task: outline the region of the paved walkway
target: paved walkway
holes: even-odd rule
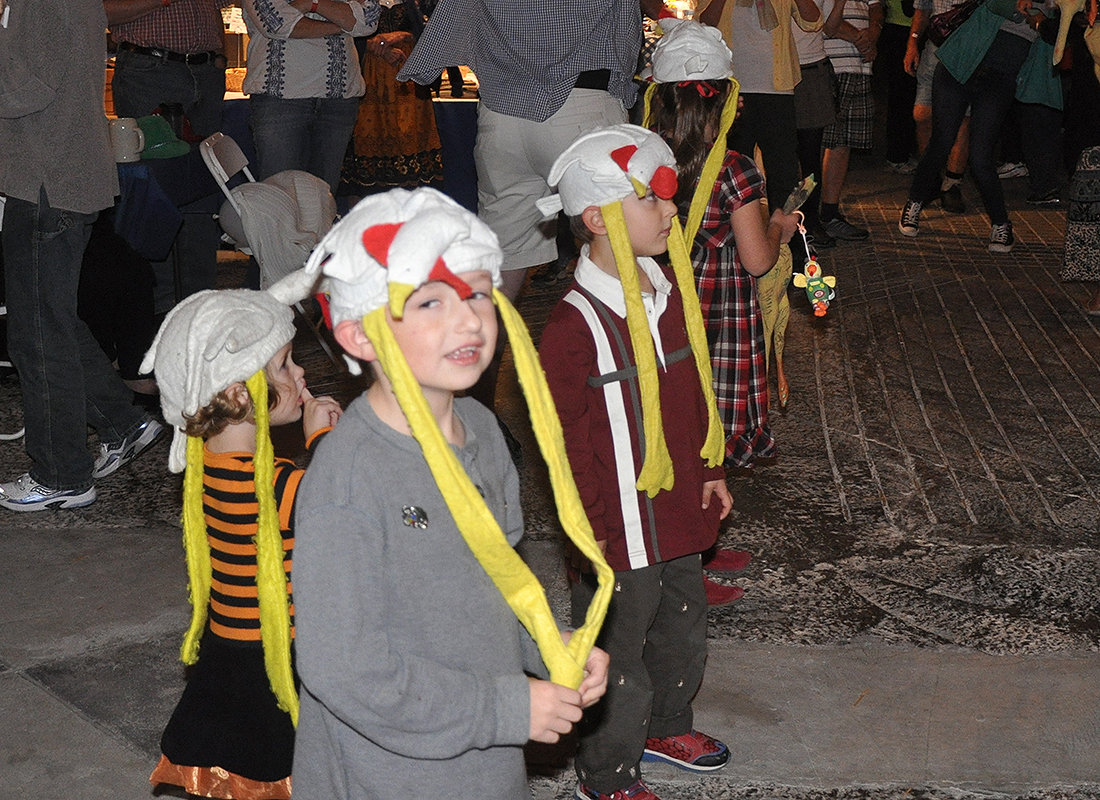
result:
[[[823,320],[813,317],[794,293],[786,363],[793,390],[790,406],[772,419],[782,452],[776,464],[731,479],[738,503],[721,541],[753,551],[754,561],[738,581],[749,590],[743,601],[712,612],[711,657],[697,705],[697,725],[732,744],[732,766],[704,780],[658,767],[646,773],[664,798],[840,798],[928,796],[1100,797],[1100,580],[1100,321],[1077,310],[1085,289],[1057,281],[1063,213],[1024,207],[1024,181],[1006,182],[1020,245],[1007,257],[986,254],[987,222],[976,210],[956,218],[929,211],[917,240],[901,238],[895,226],[906,182],[868,159],[856,160],[846,213],[873,228],[870,242],[824,252],[822,262],[838,279],[838,299]],[[178,517],[178,479],[165,473],[165,444],[138,465],[103,482],[99,502],[85,511],[22,516],[0,511],[0,800],[146,800],[160,730],[183,687],[177,651],[188,611]],[[502,413],[526,446],[524,478],[530,533],[525,551],[560,602],[556,535],[538,463],[510,377],[504,376]],[[538,800],[571,796],[567,770],[532,779]],[[532,293],[523,307],[534,329],[564,285]],[[16,422],[14,381],[0,382],[0,431]],[[21,446],[0,442],[4,476],[26,469]],[[348,394],[356,388],[312,368],[313,386]]]

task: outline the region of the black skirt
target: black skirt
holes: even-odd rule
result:
[[[280,781],[291,774],[293,756],[294,730],[289,714],[279,709],[264,667],[262,644],[258,642],[235,642],[213,635],[208,629],[201,642],[199,660],[191,669],[188,683],[161,739],[162,753],[174,764],[182,766],[219,767],[246,778],[258,781]]]

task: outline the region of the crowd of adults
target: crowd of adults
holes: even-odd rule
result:
[[[870,148],[874,111],[872,72],[887,82],[887,165],[914,178],[898,226],[906,236],[918,235],[922,210],[937,201],[950,213],[964,210],[960,184],[969,169],[991,224],[990,252],[1008,252],[1016,243],[1000,183],[1003,176],[1028,172],[1032,205],[1058,205],[1081,150],[1100,143],[1100,89],[1087,50],[1079,45],[1071,73],[1050,66],[1058,9],[1030,0],[990,0],[939,49],[925,38],[930,18],[950,8],[952,0],[703,0],[694,12],[701,22],[718,26],[732,50],[744,108],[729,138],[730,147],[749,154],[759,147],[772,206],[780,205],[804,173],[822,177],[805,208],[814,249],[869,236],[839,210],[851,151]],[[3,236],[9,347],[23,390],[30,472],[0,487],[0,505],[25,511],[51,506],[51,496],[78,506],[92,502],[101,464],[150,444],[149,416],[139,408],[76,311],[81,262],[97,213],[112,206],[119,188],[103,107],[103,30],[108,26],[115,53],[113,100],[117,115],[141,117],[173,104],[181,107],[196,140],[221,129],[226,62],[221,0],[2,0],[0,27],[0,194],[6,196]],[[558,240],[535,203],[547,194],[550,165],[579,132],[627,120],[636,103],[644,18],[662,14],[661,0],[514,2],[502,0],[443,0],[437,5],[408,0],[398,22],[388,22],[400,0],[242,0],[249,37],[246,91],[259,179],[290,168],[312,172],[336,191],[351,172],[357,174],[359,193],[439,179],[438,137],[416,138],[415,169],[388,170],[398,178],[361,178],[373,159],[372,142],[409,140],[366,128],[383,112],[373,96],[393,72],[398,81],[429,85],[458,63],[473,68],[481,85],[475,151],[479,216],[495,231],[504,251],[504,292],[514,300],[531,269],[556,261]],[[218,231],[209,213],[186,213],[177,245],[183,264],[184,285],[172,287],[170,264],[152,264],[158,287],[157,311],[214,282]],[[97,429],[103,450],[95,460],[85,445],[87,424]],[[384,62],[390,73],[373,71],[370,87],[363,77],[369,58]]]

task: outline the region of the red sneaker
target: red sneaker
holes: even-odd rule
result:
[[[660,800],[655,794],[650,791],[646,785],[639,780],[627,787],[608,794],[604,794],[590,788],[579,781],[574,794],[574,800]]]
[[[751,561],[752,556],[751,552],[731,549],[719,549],[714,550],[714,555],[710,560],[703,563],[703,569],[710,572],[719,573],[732,573],[744,570]]]
[[[708,606],[713,607],[728,605],[742,598],[746,592],[741,586],[727,586],[716,582],[704,575],[703,580],[706,594],[706,598]]]
[[[666,762],[686,770],[701,772],[719,770],[727,764],[730,756],[728,748],[725,744],[703,733],[693,730],[689,733],[677,736],[647,739],[644,752],[641,760],[651,762]]]

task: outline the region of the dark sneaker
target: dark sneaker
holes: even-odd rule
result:
[[[948,189],[942,191],[940,195],[941,204],[944,211],[949,213],[958,214],[964,213],[966,209],[964,202],[962,198],[960,185],[956,184]]]
[[[888,171],[903,175],[909,175],[915,172],[918,163],[915,159],[911,158],[906,161],[900,162],[887,161],[886,166]]]
[[[919,224],[922,207],[922,203],[912,200],[907,200],[902,212],[899,222],[899,231],[904,235],[910,237],[916,237],[919,232]]]
[[[1034,193],[1028,196],[1025,201],[1028,205],[1037,206],[1059,206],[1061,201],[1060,198],[1060,189],[1054,189],[1052,191],[1040,194]]]
[[[693,730],[689,733],[677,736],[647,739],[644,752],[641,760],[649,762],[666,762],[686,770],[701,772],[719,770],[727,764],[730,754],[725,744],[703,733]]]
[[[1007,162],[997,166],[997,174],[999,178],[1004,179],[1019,177],[1025,177],[1029,175],[1028,167],[1023,162]]]
[[[850,242],[860,242],[870,236],[866,228],[861,228],[851,223],[845,219],[843,214],[838,214],[831,219],[825,219],[821,220],[821,227],[825,229],[834,239],[843,239]]]
[[[30,477],[29,473],[25,473],[13,482],[0,484],[0,507],[19,512],[28,512],[83,507],[92,504],[96,499],[96,491],[93,485],[87,489],[67,490],[52,489],[38,483]]]
[[[165,432],[166,427],[155,419],[149,418],[128,436],[116,444],[100,444],[100,453],[95,462],[91,476],[96,479],[106,477],[132,461],[154,443]]]
[[[1007,222],[1002,224],[993,225],[991,231],[988,249],[990,253],[1010,253],[1014,245],[1014,237],[1011,223]]]
[[[817,225],[807,230],[807,237],[813,249],[817,250],[832,248],[836,246],[836,240],[824,227]]]
[[[661,800],[640,780],[627,787],[608,794],[597,792],[579,781],[574,794],[574,800]]]

